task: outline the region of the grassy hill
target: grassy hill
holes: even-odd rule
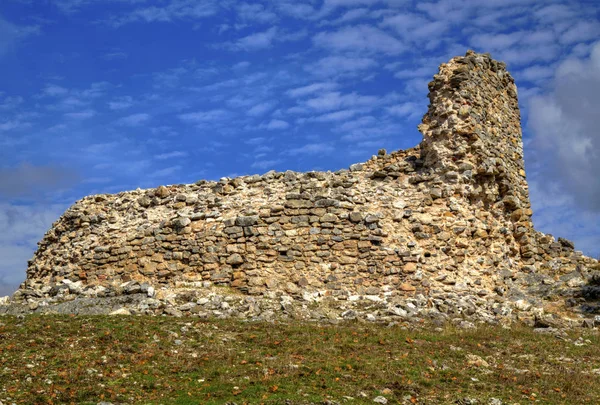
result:
[[[0,404],[97,404],[102,401],[117,404],[311,404],[412,403],[435,404],[513,404],[518,403],[569,404],[600,403],[600,340],[597,332],[583,329],[565,332],[548,329],[539,331],[522,326],[505,327],[484,325],[474,329],[439,328],[397,324],[389,326],[354,322],[329,325],[310,323],[252,323],[240,321],[205,321],[194,318],[114,316],[81,317],[65,316],[43,316],[0,317]]]

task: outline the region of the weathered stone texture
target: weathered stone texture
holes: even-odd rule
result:
[[[85,288],[117,286],[132,280],[157,286],[224,285],[251,295],[277,291],[294,296],[307,291],[320,291],[339,298],[357,294],[430,297],[433,306],[440,297],[468,292],[484,299],[522,298],[520,294],[557,281],[564,274],[598,265],[574,250],[571,244],[533,230],[525,171],[516,86],[504,64],[484,55],[470,52],[443,65],[429,86],[430,107],[419,128],[425,138],[418,147],[389,154],[382,150],[368,162],[335,172],[271,173],[207,182],[86,197],[68,209],[45,236],[29,265],[23,289],[40,290],[47,294],[66,279]]]

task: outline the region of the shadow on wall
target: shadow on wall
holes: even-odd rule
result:
[[[597,264],[597,268],[592,270],[591,274],[587,278],[587,283],[582,286],[580,291],[579,298],[581,302],[580,308],[582,312],[592,314],[600,314],[600,264]],[[597,321],[600,325],[600,320]]]
[[[560,279],[564,284],[556,292],[566,298],[565,304],[567,308],[570,308],[584,317],[582,326],[589,328],[600,327],[600,262],[590,264],[592,265],[586,268],[578,265],[575,271],[564,275]]]

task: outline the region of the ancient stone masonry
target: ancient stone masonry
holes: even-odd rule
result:
[[[293,299],[313,293],[341,301],[363,297],[376,297],[401,304],[417,299],[424,308],[445,315],[453,304],[462,315],[478,311],[491,318],[508,314],[516,304],[519,311],[543,311],[546,300],[581,286],[599,264],[575,251],[570,242],[534,231],[524,167],[517,89],[504,64],[491,59],[489,55],[469,52],[442,65],[429,86],[430,106],[419,128],[425,138],[418,147],[389,154],[382,150],[368,162],[335,172],[276,172],[193,184],[86,197],[71,206],[46,234],[28,268],[27,279],[15,298],[26,299],[81,294],[89,296],[133,290],[192,288],[198,291],[220,285],[244,296],[286,295]]]

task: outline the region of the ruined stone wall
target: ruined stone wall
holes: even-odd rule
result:
[[[589,267],[593,261],[574,251],[572,245],[532,230],[531,212],[525,175],[516,86],[504,65],[487,56],[470,52],[443,65],[429,86],[431,103],[420,127],[425,139],[418,147],[389,154],[382,152],[365,163],[335,172],[276,172],[193,184],[86,197],[67,210],[43,238],[29,266],[22,290],[32,289],[51,296],[68,284],[77,283],[80,289],[115,286],[134,280],[160,287],[224,285],[251,295],[277,291],[292,295],[318,290],[337,297],[359,294],[439,297],[445,294],[467,293],[485,300],[539,288],[540,283],[552,284],[558,275]]]

